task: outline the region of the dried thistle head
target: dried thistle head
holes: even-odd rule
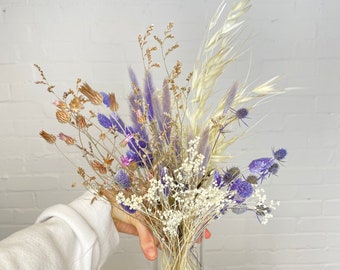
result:
[[[73,138],[61,132],[61,133],[58,134],[58,138],[63,141],[67,144],[70,145],[74,145],[76,143],[76,139]]]
[[[56,136],[55,136],[52,134],[50,134],[46,132],[43,129],[40,133],[41,137],[42,137],[46,140],[45,141],[51,144],[54,144],[56,141]]]
[[[74,97],[70,102],[69,105],[69,109],[73,112],[78,112],[83,109],[83,105],[85,101],[81,97],[75,96]]]
[[[103,164],[96,160],[93,160],[91,163],[92,168],[96,171],[97,171],[101,174],[105,174],[107,173],[107,169],[106,168]]]
[[[87,83],[83,83],[79,88],[78,90],[85,96],[88,98],[91,103],[95,105],[98,105],[102,104],[103,100],[103,99],[102,95],[98,92],[92,89]]]
[[[70,113],[64,110],[57,110],[56,112],[56,116],[57,120],[61,123],[67,123],[71,120],[71,116]]]
[[[109,102],[110,106],[109,106],[112,111],[116,112],[118,110],[119,106],[118,102],[117,101],[114,93],[110,93],[109,96]]]
[[[77,128],[82,129],[86,127],[87,127],[86,121],[84,116],[82,115],[77,115],[75,121],[76,119],[76,124]]]

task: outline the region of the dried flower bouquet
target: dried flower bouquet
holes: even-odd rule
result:
[[[153,26],[149,27],[144,35],[139,35],[138,40],[145,68],[145,77],[143,87],[139,84],[133,71],[129,69],[132,91],[129,96],[130,122],[123,119],[119,113],[117,100],[115,94],[95,91],[86,83],[78,79],[74,90],[70,89],[60,97],[56,94],[55,87],[48,82],[41,68],[36,64],[42,79],[36,83],[46,85],[49,92],[55,95],[56,117],[60,123],[73,127],[76,131],[75,136],[61,132],[56,136],[41,130],[40,135],[48,142],[58,147],[57,139],[79,150],[88,167],[77,166],[77,171],[86,187],[93,192],[95,197],[107,199],[104,193],[115,199],[115,206],[133,215],[138,211],[138,216],[152,231],[159,240],[165,255],[163,269],[202,269],[192,249],[193,245],[212,221],[229,212],[238,213],[253,211],[262,223],[266,223],[277,203],[271,201],[267,202],[264,192],[260,185],[268,176],[276,174],[287,153],[285,149],[274,150],[271,156],[251,161],[247,172],[242,172],[238,167],[221,165],[230,159],[226,149],[239,138],[232,133],[234,126],[247,129],[246,120],[249,113],[261,99],[279,92],[273,88],[276,77],[252,89],[244,85],[235,83],[228,88],[212,113],[209,104],[218,79],[226,67],[236,59],[235,41],[243,25],[242,16],[250,7],[248,0],[240,0],[233,5],[222,20],[226,4],[224,0],[210,22],[206,38],[192,72],[182,80],[182,64],[179,60],[170,70],[167,65],[167,57],[180,46],[174,42],[173,23],[169,23],[162,37],[153,35]],[[153,54],[159,52],[164,62],[165,78],[161,89],[155,89],[152,79],[152,70],[162,66],[153,60]],[[102,113],[95,109],[99,106],[105,107],[108,112]]]

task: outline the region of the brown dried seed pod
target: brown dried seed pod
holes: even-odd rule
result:
[[[76,142],[77,141],[73,138],[61,132],[62,133],[59,133],[58,137],[59,139],[64,141],[66,144],[71,145],[75,144]]]
[[[102,95],[98,92],[92,89],[87,83],[83,83],[79,89],[80,92],[88,98],[91,103],[95,105],[98,105],[102,104],[103,99]]]
[[[52,134],[50,134],[46,132],[43,129],[40,133],[40,134],[46,141],[47,142],[51,144],[54,144],[56,140],[56,136],[55,136]]]
[[[113,111],[117,111],[119,107],[119,105],[117,101],[114,93],[110,93],[109,95],[110,101],[110,109]]]
[[[102,174],[106,174],[107,172],[107,170],[105,166],[101,163],[95,160],[91,162],[91,165],[94,170],[97,171]]]
[[[55,102],[56,106],[60,109],[65,110],[67,108],[67,104],[63,101],[61,101],[59,100]]]
[[[57,110],[56,115],[57,120],[61,123],[68,123],[70,121],[71,117],[70,113],[67,112],[63,110]]]
[[[86,124],[85,117],[81,115],[77,115],[76,118],[76,126],[80,129],[82,129],[86,127],[87,126]]]
[[[76,112],[77,112],[83,108],[81,99],[80,98],[76,96],[77,97],[74,97],[71,101],[69,105],[71,111]]]

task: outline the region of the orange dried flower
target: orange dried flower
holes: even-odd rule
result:
[[[101,163],[95,160],[91,162],[91,164],[92,168],[102,174],[106,174],[107,172],[107,170],[105,166]]]
[[[70,121],[71,117],[70,113],[66,112],[68,111],[61,110],[57,110],[56,115],[57,120],[61,123],[68,123]]]
[[[63,101],[59,100],[58,101],[54,101],[53,104],[57,106],[58,108],[63,110],[67,108],[67,104]]]
[[[113,161],[115,160],[108,154],[107,154],[106,158],[103,158],[104,163],[106,166],[107,167],[111,166]]]
[[[50,134],[46,132],[43,130],[39,133],[48,143],[53,144],[54,144],[56,140],[56,137],[52,134]]]
[[[81,115],[77,115],[76,118],[76,126],[80,129],[82,129],[86,127],[86,124],[85,117]]]
[[[76,96],[77,97],[74,97],[71,101],[69,105],[70,106],[70,110],[74,112],[77,112],[83,108],[81,99],[80,98]]]
[[[119,107],[119,105],[117,101],[114,93],[110,93],[109,95],[110,105],[110,109],[113,111],[117,111]]]
[[[62,133],[59,133],[58,137],[59,139],[64,141],[66,144],[71,145],[75,144],[76,140],[73,138],[61,132]]]
[[[99,137],[101,140],[105,140],[106,138],[106,134],[102,132],[101,133]]]
[[[98,92],[92,89],[87,83],[83,83],[83,84],[84,85],[80,86],[79,91],[88,98],[91,103],[95,105],[99,105],[102,104],[103,100],[103,99],[102,95]]]
[[[84,169],[80,167],[79,166],[77,172],[84,180],[86,175],[86,174]]]

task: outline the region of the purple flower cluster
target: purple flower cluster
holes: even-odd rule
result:
[[[244,202],[247,198],[251,196],[253,192],[253,185],[246,181],[241,178],[237,178],[232,184],[230,188],[231,191],[236,191],[236,193],[234,197],[233,198],[236,202],[240,203]]]
[[[257,175],[258,175],[259,179],[259,180],[263,181],[264,178],[268,177],[272,174],[275,174],[274,175],[278,172],[279,166],[278,162],[282,162],[285,157],[286,157],[287,153],[288,152],[284,149],[282,148],[276,151],[273,151],[273,157],[268,157],[256,159],[251,162],[248,166],[250,173]]]

